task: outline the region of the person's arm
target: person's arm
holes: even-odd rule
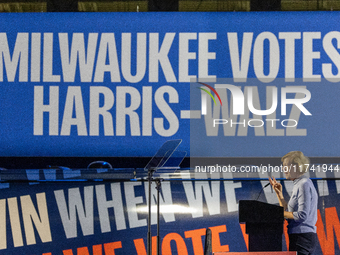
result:
[[[289,219],[294,219],[294,217],[293,212],[284,211],[284,218]]]
[[[286,212],[288,206],[287,203],[284,198],[282,191],[282,185],[276,181],[275,177],[271,178],[269,178],[269,181],[271,185],[277,196],[280,206],[281,206],[284,208],[285,218],[287,213],[289,212]],[[293,217],[293,215],[289,215],[289,217]],[[288,214],[287,215],[288,217]]]
[[[309,214],[311,207],[311,200],[312,198],[310,189],[310,185],[308,182],[304,182],[299,188],[297,196],[298,207],[297,211],[292,212],[293,218],[294,220],[298,222],[302,222],[306,220]]]
[[[282,191],[282,185],[276,181],[275,177],[271,178],[273,179],[269,178],[269,181],[273,188],[277,196],[280,206],[282,206],[284,210],[284,218],[289,219],[294,219],[294,216],[292,212],[289,212],[287,211],[288,205],[284,198]]]
[[[288,219],[292,219],[296,221],[304,221],[310,208],[310,204],[311,196],[309,189],[308,183],[304,183],[302,187],[300,188],[298,198],[298,211],[294,212],[289,212],[287,211],[288,205],[283,196],[282,189],[282,185],[276,181],[274,177],[273,178],[273,179],[269,178],[269,180],[278,198],[280,206],[284,207],[284,218]]]

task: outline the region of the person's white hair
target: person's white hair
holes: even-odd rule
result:
[[[301,151],[291,151],[282,157],[281,159],[282,163],[285,159],[289,159],[291,164],[292,164],[296,165],[301,175],[305,173],[309,170],[310,159],[304,155]]]

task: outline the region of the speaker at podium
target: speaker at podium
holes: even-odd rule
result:
[[[283,207],[258,201],[254,200],[239,200],[239,223],[245,223],[246,227],[246,232],[249,237],[249,252],[270,251],[282,251],[282,240],[284,217],[284,212]]]

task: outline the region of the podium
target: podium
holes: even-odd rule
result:
[[[262,202],[258,201],[250,200],[239,200],[239,223],[246,223],[246,232],[249,236],[249,252],[264,251],[282,251],[282,242],[283,226],[284,216],[283,207]]]

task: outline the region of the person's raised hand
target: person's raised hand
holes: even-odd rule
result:
[[[276,181],[275,177],[270,178],[269,176],[269,181],[273,189],[279,197],[283,197],[282,192],[282,185],[278,182]]]

